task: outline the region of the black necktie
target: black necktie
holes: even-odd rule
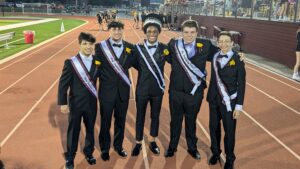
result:
[[[123,44],[118,44],[114,43],[112,46],[120,48],[122,45]]]
[[[152,45],[154,46],[148,46],[147,45],[148,49],[156,48],[156,45]]]
[[[217,57],[221,58],[225,58],[223,57],[228,58],[228,56],[226,55],[221,55],[221,54]]]

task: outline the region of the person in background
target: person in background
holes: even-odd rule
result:
[[[300,65],[300,25],[298,25],[297,36],[297,40],[296,55],[296,62],[294,68],[292,79],[299,81],[300,81],[299,69]]]
[[[290,21],[293,21],[294,17],[295,9],[296,0],[288,0],[289,4],[289,12],[288,16]]]
[[[99,30],[103,30],[103,22],[102,24],[103,20],[102,15],[99,11],[99,13],[96,14],[98,15],[96,15],[99,26]]]

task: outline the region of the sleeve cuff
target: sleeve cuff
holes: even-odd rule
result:
[[[235,110],[242,111],[243,109],[243,105],[236,104],[235,109]]]

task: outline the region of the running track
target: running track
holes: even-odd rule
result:
[[[1,151],[0,158],[5,164],[7,169],[62,169],[65,162],[63,156],[65,149],[67,121],[67,115],[60,113],[56,103],[58,80],[65,59],[76,54],[78,47],[77,37],[80,31],[87,31],[96,36],[98,41],[106,39],[109,32],[99,32],[94,18],[81,18],[90,22],[89,23],[57,39],[26,53],[21,56],[0,65],[0,105],[1,109],[0,128],[0,141]],[[236,153],[237,157],[235,169],[300,169],[300,84],[246,62],[247,82],[244,112],[238,121],[236,141]],[[164,158],[163,154],[169,143],[169,132],[170,114],[168,106],[168,91],[164,97],[160,120],[160,131],[158,144],[161,148],[161,156],[154,156],[148,149],[148,141],[146,136],[142,153],[137,157],[119,158],[115,152],[111,151],[111,161],[103,162],[100,157],[98,141],[99,121],[99,113],[95,127],[96,149],[94,154],[97,159],[97,165],[92,167],[87,164],[81,151],[84,140],[84,129],[81,136],[79,150],[76,156],[75,165],[77,169],[121,168],[136,169],[140,168],[145,169],[188,169],[192,168],[211,169],[221,169],[222,165],[209,166],[207,161],[211,154],[209,148],[210,144],[208,132],[208,104],[204,99],[198,116],[197,123],[198,149],[203,157],[199,162],[188,156],[184,130],[182,130],[181,137],[177,153],[173,158]],[[135,141],[135,87],[138,73],[132,68],[129,75],[133,82],[125,132],[124,148],[130,154]],[[141,30],[132,28],[132,21],[125,19],[125,39],[133,43],[139,42],[144,36]],[[178,36],[176,32],[163,31],[159,40],[167,44],[170,38]],[[166,64],[165,75],[167,86],[169,82],[170,65]],[[146,121],[144,134],[148,135],[150,123]],[[210,73],[210,66],[208,62],[207,68]],[[149,113],[146,118],[150,118]]]

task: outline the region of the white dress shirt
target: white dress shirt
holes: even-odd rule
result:
[[[218,59],[218,61],[220,65],[221,68],[225,68],[223,67],[227,64],[234,54],[232,50],[229,51],[225,54],[221,51],[220,54],[221,55],[227,55],[227,58],[225,57]]]
[[[118,59],[119,59],[122,53],[124,48],[123,41],[122,40],[119,42],[115,42],[111,37],[109,40],[116,55]],[[121,45],[121,47],[117,47],[112,45],[114,44]]]
[[[84,55],[80,52],[79,53],[81,58],[84,64],[88,71],[90,71],[93,59],[92,55],[88,56],[88,57]]]
[[[147,40],[146,43],[146,45],[149,46],[154,46],[155,44],[156,48],[153,48],[149,49],[151,55],[153,55],[157,49],[158,45],[158,41],[157,40],[154,44],[150,44]]]
[[[195,48],[196,40],[192,41],[194,42],[188,44],[184,44],[185,46],[185,48],[188,54],[188,57],[189,59],[193,57],[195,54],[196,53]]]

